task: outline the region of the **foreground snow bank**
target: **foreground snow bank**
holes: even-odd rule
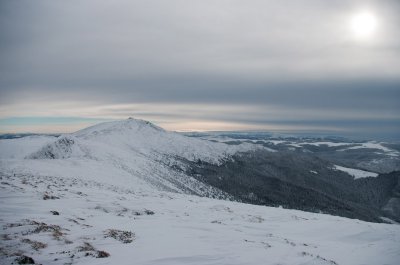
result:
[[[88,180],[83,176],[79,178],[71,178],[1,173],[0,224],[2,229],[1,252],[1,264],[11,264],[20,254],[32,257],[37,263],[44,264],[217,264],[385,264],[397,264],[400,259],[400,226],[396,225],[370,223],[333,216],[231,202],[173,193],[125,188],[123,183],[108,184],[98,181]]]

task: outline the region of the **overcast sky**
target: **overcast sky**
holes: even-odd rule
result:
[[[149,120],[170,130],[259,130],[293,132],[327,132],[340,135],[354,134],[363,137],[400,138],[400,0],[361,1],[353,0],[321,0],[237,1],[211,0],[81,1],[44,1],[0,0],[0,132],[69,132],[104,120],[134,117]],[[358,38],[351,26],[352,18],[361,12],[368,12],[376,18],[376,28],[369,38]]]

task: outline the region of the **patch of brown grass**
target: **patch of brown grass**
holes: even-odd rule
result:
[[[47,244],[37,241],[32,240],[25,238],[26,239],[22,239],[21,242],[31,245],[32,248],[37,251],[40,249],[43,249],[47,247]]]
[[[126,231],[114,229],[109,229],[105,231],[104,232],[104,237],[106,238],[110,237],[115,239],[125,244],[133,242],[135,235],[134,233],[130,231]]]

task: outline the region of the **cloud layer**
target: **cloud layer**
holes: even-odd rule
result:
[[[13,131],[9,118],[22,117],[53,117],[122,118],[133,116],[149,119],[164,124],[171,129],[272,129],[352,131],[362,133],[373,132],[373,136],[394,135],[399,132],[400,94],[400,5],[398,1],[352,1],[348,0],[274,1],[162,1],[158,0],[140,1],[4,1],[0,2],[0,105],[0,131]],[[363,10],[369,10],[377,16],[378,29],[371,40],[361,41],[353,36],[349,26],[352,15]],[[28,122],[23,130],[30,130]]]

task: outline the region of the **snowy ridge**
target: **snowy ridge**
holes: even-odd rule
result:
[[[128,149],[132,152],[149,156],[161,156],[159,155],[176,156],[193,161],[201,160],[212,163],[220,163],[221,161],[238,152],[255,149],[254,145],[242,144],[238,146],[232,146],[221,143],[216,143],[204,140],[187,137],[173,132],[169,132],[147,121],[130,118],[122,121],[107,122],[92,126],[72,134],[62,136],[54,143],[46,146],[37,153],[33,154],[30,158],[66,158],[74,156],[89,156],[101,158],[98,153],[90,152],[93,147],[97,148],[101,146],[108,150],[110,146],[124,150]],[[86,149],[86,152],[81,151]]]
[[[113,181],[128,181],[147,186],[143,189],[154,189],[166,191],[181,192],[219,198],[232,198],[223,192],[186,175],[182,172],[187,164],[180,162],[187,160],[195,162],[200,160],[216,164],[221,163],[236,153],[260,148],[250,144],[243,144],[235,146],[187,137],[174,132],[169,132],[149,122],[130,118],[126,120],[102,123],[79,131],[75,133],[63,135],[34,150],[30,154],[25,156],[25,160],[12,160],[7,163],[7,167],[12,171],[17,169],[26,172],[34,172],[39,175],[56,175],[73,176],[84,175],[87,179],[105,175],[109,178],[118,178]],[[7,155],[0,151],[1,155],[7,159]],[[105,181],[111,181],[104,177]]]
[[[347,150],[356,149],[363,149],[361,148],[370,149],[376,149],[388,155],[389,156],[397,157],[400,156],[400,154],[398,151],[390,149],[391,148],[386,147],[381,143],[379,143],[375,141],[373,141],[369,142],[363,143],[360,145],[347,148]]]

